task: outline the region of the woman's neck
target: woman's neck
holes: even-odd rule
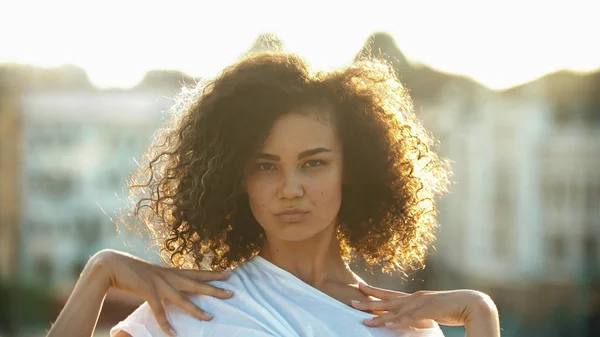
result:
[[[261,248],[260,255],[272,263],[294,275],[306,283],[318,289],[324,289],[328,283],[334,282],[336,283],[353,284],[357,283],[357,279],[354,274],[343,260],[341,255],[341,251],[336,236],[335,226],[326,228],[325,232],[303,241],[287,241],[272,237],[267,234],[265,242]]]

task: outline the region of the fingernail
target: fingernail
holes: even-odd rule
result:
[[[351,300],[351,304],[354,305],[359,305],[360,303],[360,301],[355,300]]]
[[[368,318],[370,319],[366,319],[365,318],[364,323],[372,323],[374,322],[374,318]]]
[[[232,294],[234,293],[230,290],[226,289],[224,289],[224,292],[228,294]]]
[[[395,329],[403,327],[402,324],[395,322],[387,322],[385,323],[386,327],[387,327],[391,329]]]
[[[177,336],[177,335],[176,331],[172,328],[170,328],[170,332],[171,336]]]
[[[208,313],[205,313],[206,318],[209,319],[209,320],[213,318],[213,315]]]

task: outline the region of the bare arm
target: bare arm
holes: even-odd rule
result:
[[[465,325],[465,337],[474,337],[487,336],[500,337],[499,317],[497,309],[495,305],[491,299],[486,298],[479,304],[479,308],[473,311]]]
[[[69,337],[70,336],[92,336],[107,292],[110,288],[109,274],[106,266],[99,262],[96,258],[92,258],[86,265],[72,293],[60,314],[48,333],[48,337],[61,336]]]
[[[160,328],[168,335],[174,335],[174,331],[167,319],[163,302],[167,301],[179,307],[194,317],[201,320],[209,320],[213,317],[206,313],[192,302],[186,294],[190,293],[207,295],[222,299],[230,298],[233,294],[205,282],[215,280],[224,280],[228,278],[228,273],[194,270],[188,270],[164,267],[145,261],[129,254],[112,250],[102,250],[91,258],[86,265],[76,285],[65,306],[49,332],[48,337],[61,336],[92,336],[107,292],[111,287],[133,294],[147,302]]]
[[[385,313],[364,321],[365,325],[375,327],[386,325],[392,327],[399,327],[414,326],[418,321],[426,319],[434,320],[443,325],[456,326],[465,326],[466,337],[500,337],[500,333],[498,311],[492,299],[487,295],[481,292],[472,290],[428,291],[419,291],[411,294],[377,288],[361,283],[359,289],[368,296],[376,298],[372,300],[352,303],[355,308],[365,311],[380,311]]]

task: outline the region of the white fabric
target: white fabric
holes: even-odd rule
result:
[[[171,306],[167,308],[167,318],[177,332],[177,337],[214,337],[218,336],[235,337],[295,336],[318,337],[328,336],[359,337],[378,337],[391,336],[414,337],[444,337],[439,327],[428,329],[411,329],[393,330],[386,328],[371,328],[364,325],[362,320],[375,316],[350,307],[303,282],[292,274],[278,267],[262,257],[257,256],[234,269],[228,280],[208,282],[213,285],[234,291],[234,297],[224,300],[208,296],[192,296],[192,301],[215,317],[210,321],[202,321],[196,319],[177,307]],[[149,337],[166,336],[157,324],[146,302],[126,319],[115,326],[111,331],[111,336],[115,336],[117,331],[122,330],[135,337]]]

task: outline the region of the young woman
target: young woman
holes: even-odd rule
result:
[[[133,293],[148,301],[112,330],[112,336],[162,336],[167,333],[187,336],[442,336],[438,324],[465,325],[467,336],[500,336],[496,307],[487,295],[471,290],[437,292],[427,291],[408,294],[370,287],[351,271],[347,263],[354,256],[384,270],[405,272],[421,266],[437,224],[434,198],[445,192],[450,168],[431,149],[433,140],[414,115],[410,98],[390,67],[378,61],[362,61],[340,70],[314,73],[300,57],[281,53],[253,55],[225,69],[215,80],[182,96],[173,118],[159,134],[141,170],[134,175],[131,188],[139,197],[134,209],[162,246],[162,253],[174,268],[159,267],[115,251],[102,251],[90,260],[68,302],[50,332],[50,336],[91,335],[106,292],[111,286]]]

